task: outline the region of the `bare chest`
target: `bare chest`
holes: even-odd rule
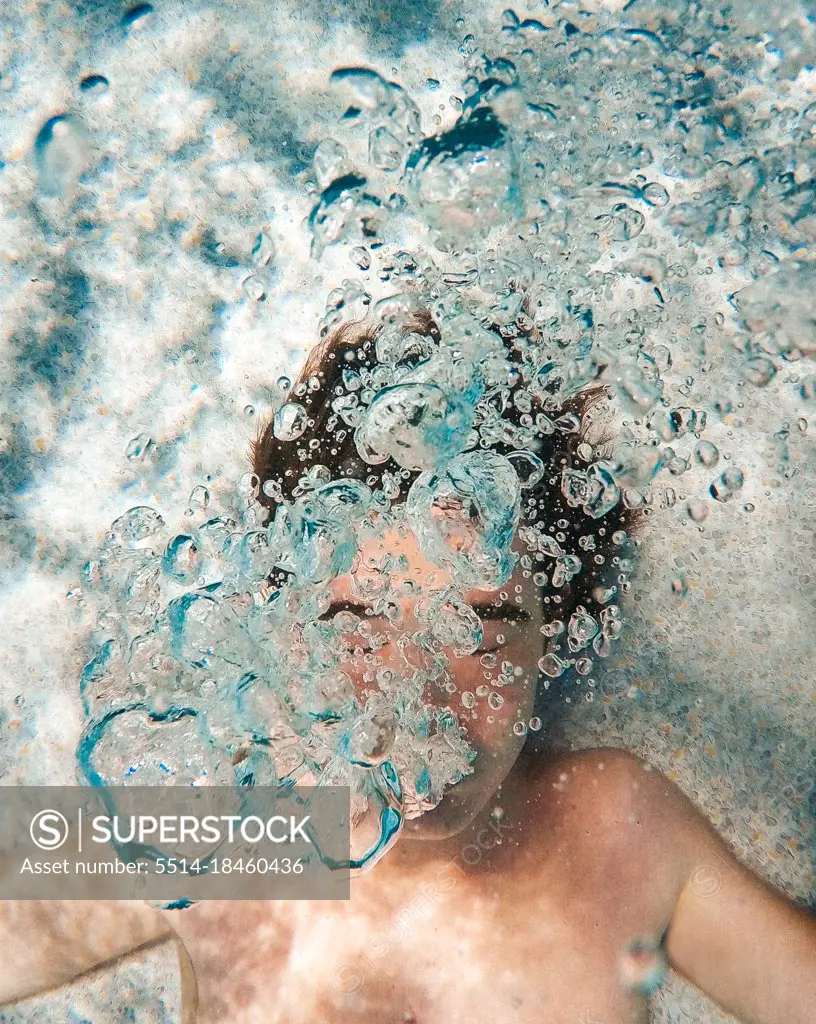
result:
[[[199,976],[212,993],[202,992],[204,1006],[217,1007],[213,1020],[291,1024],[453,1024],[460,1021],[491,1024],[641,1024],[647,1020],[645,1001],[623,992],[618,977],[617,937],[604,912],[581,900],[567,912],[550,899],[533,898],[523,883],[463,880],[450,872],[397,884],[359,887],[348,903],[253,904],[254,928],[263,937],[264,955],[258,956],[258,943],[247,942],[247,920],[236,917],[241,904],[221,904],[229,915],[214,932],[230,966],[229,975],[212,960]],[[266,919],[258,918],[259,906],[267,907]],[[250,963],[239,953],[245,947]],[[234,942],[226,932],[235,930]]]
[[[311,1021],[347,1021],[354,1024],[443,1024],[463,1020],[488,1024],[632,1024],[645,1019],[645,1006],[621,992],[613,958],[601,943],[587,941],[563,923],[534,917],[535,908],[529,908],[530,920],[522,921],[500,901],[474,901],[443,917],[415,905],[403,912],[397,924],[385,930],[374,928],[367,941],[349,943],[315,991],[315,1013]]]

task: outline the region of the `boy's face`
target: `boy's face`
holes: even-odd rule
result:
[[[526,737],[514,731],[516,723],[527,725],[532,714],[538,668],[544,645],[540,629],[543,616],[540,590],[529,577],[525,579],[518,565],[505,586],[495,591],[468,590],[463,596],[483,622],[483,640],[477,652],[457,657],[450,648],[440,648],[449,658],[448,670],[440,680],[428,683],[423,698],[429,704],[454,710],[476,754],[472,774],[452,788],[435,809],[405,823],[405,833],[416,838],[444,838],[465,828],[493,795],[519,756]],[[429,628],[415,614],[434,592],[445,590],[453,582],[448,572],[425,559],[412,533],[392,531],[363,545],[350,572],[332,581],[332,604],[325,619],[346,607],[371,623],[371,635],[386,643],[377,653],[383,664],[404,675],[411,671],[396,641],[399,637]],[[364,583],[373,576],[383,577],[382,565],[390,558],[399,568],[386,569],[391,591],[413,589],[402,585],[412,580],[414,596],[397,597],[401,620],[395,625],[383,616],[367,616],[363,609],[371,606]],[[363,681],[361,659],[355,659],[345,669],[352,677],[359,696],[374,685]],[[496,680],[500,673],[513,679],[503,685]],[[461,699],[467,693],[475,695],[474,707],[469,698]],[[454,692],[445,689],[445,683],[456,685]]]

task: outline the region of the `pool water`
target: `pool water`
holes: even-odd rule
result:
[[[274,567],[311,595],[349,567],[361,535],[389,505],[388,484],[339,488],[319,472],[269,530],[247,454],[259,424],[275,416],[275,438],[296,446],[309,418],[292,386],[309,349],[336,329],[367,314],[386,328],[377,343],[384,375],[344,374],[334,429],[351,431],[363,462],[374,468],[389,458],[418,477],[392,510],[452,572],[456,593],[428,622],[437,642],[474,650],[479,628],[460,596],[465,587],[503,587],[514,565],[519,513],[536,473],[534,429],[514,435],[515,461],[479,449],[473,433],[495,427],[485,410],[510,373],[501,339],[517,337],[529,375],[516,383],[521,400],[566,399],[589,380],[606,384],[605,422],[616,440],[610,458],[592,451],[560,489],[599,524],[615,506],[643,510],[645,524],[636,554],[615,579],[625,630],[569,622],[616,641],[543,668],[558,715],[551,741],[563,747],[620,746],[639,754],[680,784],[751,867],[794,896],[815,901],[813,764],[816,708],[809,630],[816,592],[812,568],[816,326],[811,309],[816,183],[816,20],[808,4],[692,5],[592,0],[509,9],[496,5],[222,2],[28,5],[6,15],[0,42],[0,242],[4,378],[0,427],[4,638],[0,646],[0,782],[7,784],[142,781],[232,781],[235,744],[261,728],[264,711],[250,668],[299,690],[299,714],[326,709],[311,682],[317,662],[294,666],[279,653],[291,624],[263,588]],[[417,688],[392,722],[388,708],[354,705],[340,743],[333,734],[316,765],[357,787],[360,816],[422,814],[470,769],[472,748]],[[652,1000],[656,1022],[722,1020],[704,999],[673,976]],[[464,502],[479,528],[455,551],[429,513],[440,502]],[[430,308],[443,330],[439,345],[407,351],[398,325],[419,308]],[[241,768],[271,782],[302,767],[255,746]],[[147,724],[182,699],[193,714],[158,733]],[[380,857],[393,838],[366,834],[359,858]],[[314,653],[332,647],[332,634],[311,632]],[[247,611],[230,599],[245,592],[264,595]],[[428,729],[438,741],[434,755],[416,754]],[[405,681],[379,678],[387,698]],[[278,722],[302,737],[288,710]],[[546,344],[524,337],[525,322]]]

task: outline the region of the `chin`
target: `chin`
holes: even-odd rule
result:
[[[440,841],[454,837],[468,828],[493,795],[497,787],[493,786],[485,786],[485,780],[473,776],[454,785],[435,808],[405,822],[402,830],[404,838],[417,840]]]

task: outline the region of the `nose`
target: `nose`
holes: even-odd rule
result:
[[[356,698],[363,703],[370,692],[383,689],[393,692],[403,682],[406,688],[422,682],[422,701],[436,707],[450,706],[452,694],[456,691],[456,676],[464,667],[449,648],[443,648],[431,637],[427,622],[416,618],[413,605],[406,604],[399,619],[399,624],[375,623],[362,635],[355,633],[347,637],[346,656],[341,667],[351,680]]]

